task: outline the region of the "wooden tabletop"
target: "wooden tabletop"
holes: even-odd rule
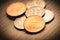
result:
[[[46,8],[44,9],[48,9],[52,11],[53,12],[54,12],[55,17],[54,18],[51,22],[47,23],[44,29],[40,32],[35,34],[31,34],[27,32],[24,30],[19,30],[15,28],[13,22],[14,22],[13,17],[8,16],[6,13],[6,9],[9,5],[10,4],[14,2],[21,1],[19,2],[27,3],[29,1],[27,0],[7,0],[9,1],[5,1],[1,3],[0,10],[0,37],[2,38],[6,38],[3,40],[7,39],[5,40],[51,40],[58,39],[60,36],[60,30],[59,32],[60,28],[60,5],[59,0],[45,0],[46,4]]]

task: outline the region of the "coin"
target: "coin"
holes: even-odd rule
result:
[[[42,30],[44,28],[45,24],[45,23],[44,19],[40,16],[34,15],[36,16],[31,16],[26,19],[24,23],[24,27],[28,32],[35,33]]]
[[[24,3],[20,2],[16,2],[11,4],[10,4],[7,9],[8,10],[6,10],[8,15],[13,16],[18,16],[22,14],[26,11],[26,5]]]
[[[23,24],[26,18],[25,16],[21,16],[23,17],[16,18],[14,22],[14,26],[18,29],[24,29],[24,28]]]
[[[39,6],[43,8],[47,5],[46,4],[45,1],[41,0],[35,0],[27,2],[27,4],[26,4],[28,9],[34,6]]]
[[[46,21],[44,22],[47,22],[51,21],[54,17],[54,13],[53,12],[49,10],[45,10],[45,16],[42,18]]]
[[[33,7],[32,7],[28,9],[27,10],[25,14],[27,17],[34,15],[36,15],[43,16],[45,12],[44,13],[44,9],[39,6],[35,6]]]

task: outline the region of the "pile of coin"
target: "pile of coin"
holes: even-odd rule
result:
[[[33,0],[31,1],[30,1],[25,4],[21,2],[17,2],[13,3],[12,4],[8,6],[7,11],[6,11],[8,15],[13,17],[14,15],[16,17],[20,15],[24,14],[24,15],[20,17],[15,19],[14,24],[14,25],[16,28],[21,30],[24,29],[29,32],[34,33],[41,31],[45,26],[47,22],[51,21],[54,17],[53,11],[52,13],[50,10],[46,9],[45,10],[46,2],[42,0]]]

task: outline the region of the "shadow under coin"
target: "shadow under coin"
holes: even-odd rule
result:
[[[46,16],[45,15],[45,12],[44,15],[42,17]]]
[[[33,35],[43,32],[46,26],[44,28],[39,31],[34,33],[35,32],[28,32],[27,30],[23,30],[28,34]]]
[[[6,14],[9,19],[14,21],[15,19],[21,17],[25,15],[25,13],[22,14],[18,16],[9,16],[6,12]]]
[[[24,29],[19,29],[14,26],[14,28],[20,31],[24,31]]]
[[[47,24],[51,23],[55,18],[55,17],[50,21],[45,23]]]

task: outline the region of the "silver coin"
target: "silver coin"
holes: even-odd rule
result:
[[[25,13],[27,17],[34,15],[36,15],[43,16],[45,12],[44,13],[44,9],[39,6],[36,6],[32,7],[28,9],[27,9],[26,13]]]
[[[39,6],[43,8],[46,6],[46,5],[45,1],[41,0],[35,0],[27,2],[27,4],[26,4],[28,9],[31,7],[35,6]]]
[[[46,21],[44,22],[47,22],[51,21],[54,17],[54,13],[53,12],[49,10],[45,10],[45,16],[42,18]]]
[[[14,26],[18,29],[24,29],[24,28],[23,24],[26,18],[27,17],[23,16],[19,18],[17,18],[14,22]]]

